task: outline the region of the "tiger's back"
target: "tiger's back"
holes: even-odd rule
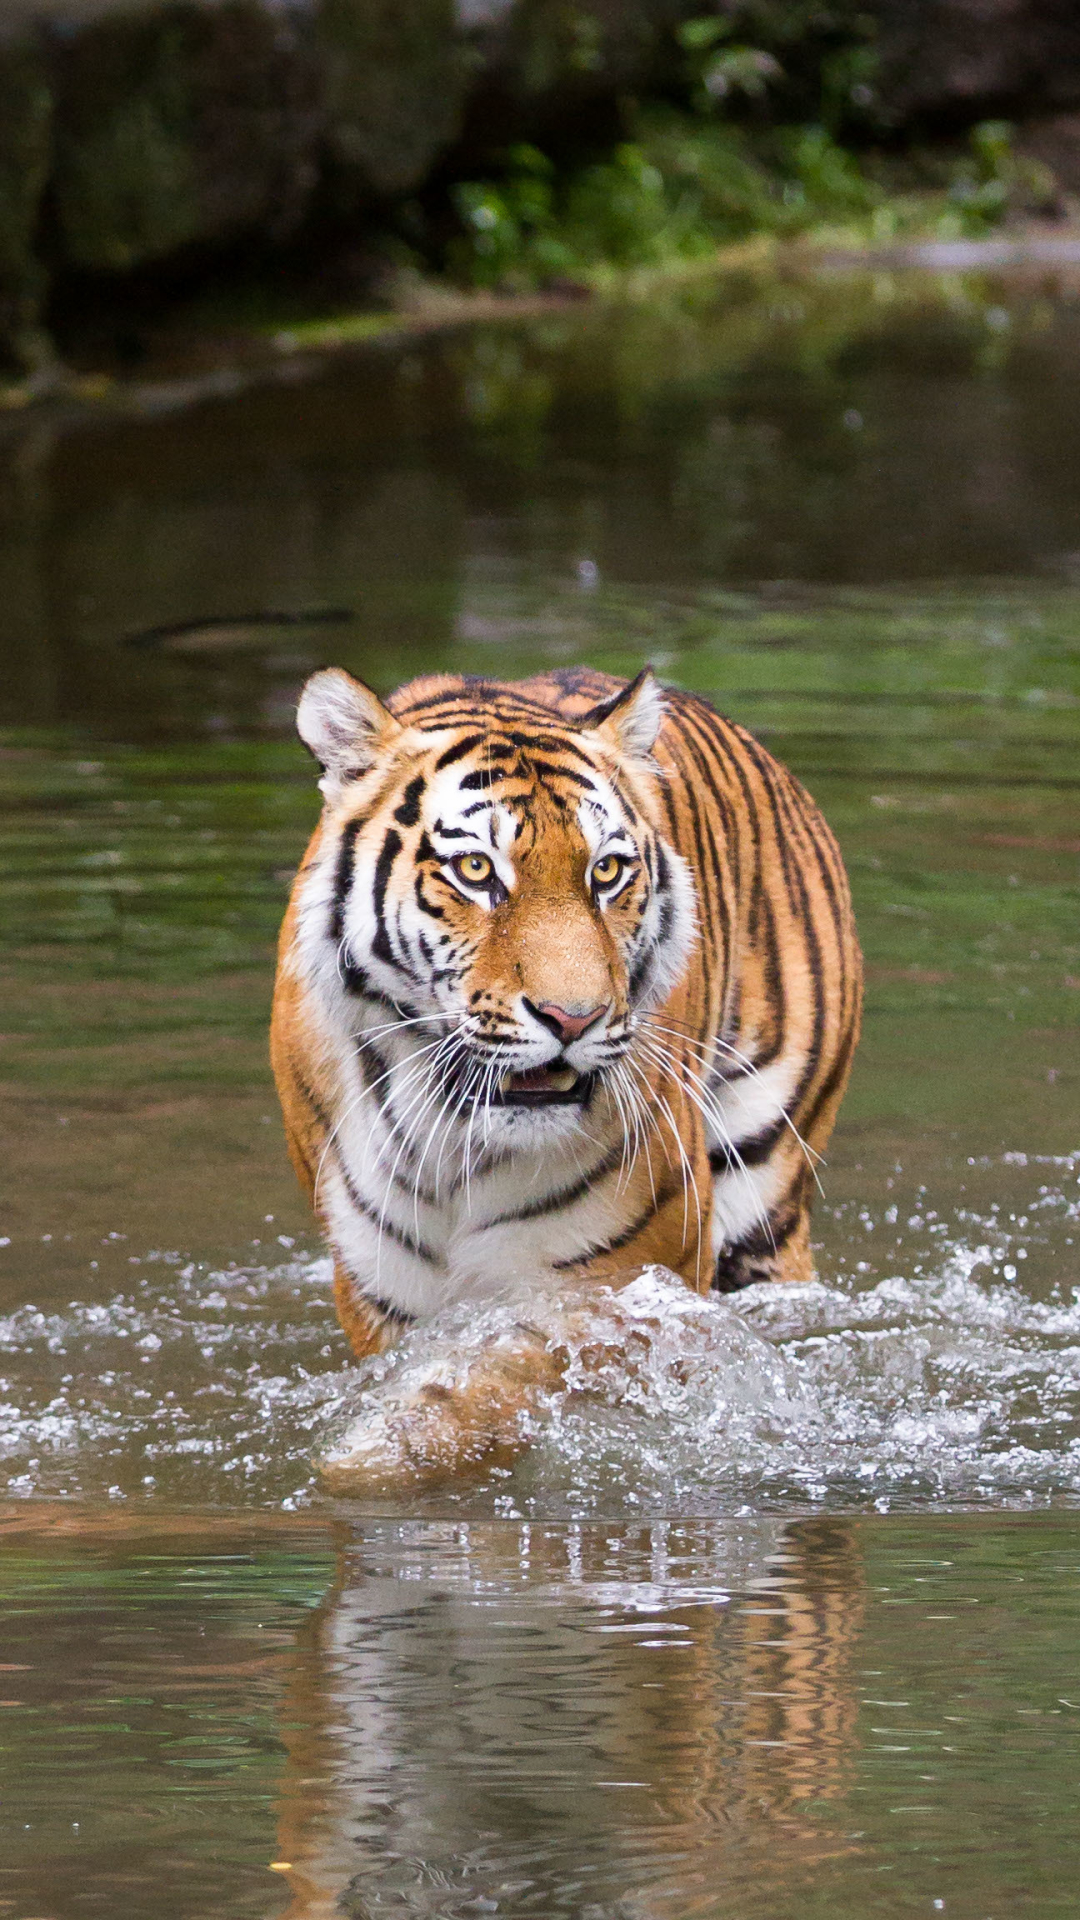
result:
[[[597,1276],[660,1261],[700,1291],[812,1274],[808,1219],[817,1171],[850,1070],[860,1020],[861,966],[846,878],[835,840],[805,790],[757,741],[694,695],[574,669],[510,685],[433,675],[398,690],[384,706],[346,675],[322,674],[302,730],[326,769],[327,810],[300,872],[283,932],[273,1034],[274,1061],[293,1157],[335,1250],[339,1311],[358,1352],[382,1343],[409,1320],[531,1275]]]

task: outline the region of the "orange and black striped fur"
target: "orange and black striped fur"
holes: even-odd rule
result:
[[[328,669],[309,680],[298,710],[299,732],[323,767],[324,813],[297,877],[281,938],[271,1049],[292,1157],[334,1252],[338,1311],[358,1355],[378,1348],[444,1305],[563,1277],[580,1282],[658,1261],[701,1291],[812,1276],[808,1218],[818,1165],[844,1090],[860,1025],[861,965],[844,869],[833,837],[805,790],[748,734],[695,695],[661,689],[648,670],[629,685],[587,670],[554,672],[513,684],[439,674],[402,687],[385,704],[346,673]]]

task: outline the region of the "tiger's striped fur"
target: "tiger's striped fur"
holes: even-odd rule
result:
[[[388,1344],[400,1328],[448,1303],[554,1275],[598,1279],[655,1261],[702,1291],[812,1275],[808,1220],[816,1174],[848,1077],[860,1022],[861,964],[844,868],[833,837],[805,790],[754,738],[695,695],[660,689],[648,671],[629,685],[588,670],[550,672],[516,684],[432,675],[400,688],[385,705],[351,676],[331,670],[307,683],[297,720],[323,769],[324,814],[299,871],[282,931],[271,1047],[292,1158],[334,1251],[338,1312],[357,1354]]]

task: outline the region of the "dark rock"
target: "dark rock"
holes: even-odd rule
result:
[[[963,126],[989,114],[1040,115],[1080,103],[1080,9],[1075,0],[869,0],[868,8],[877,23],[878,91],[888,118],[898,127],[919,121]]]
[[[710,10],[692,0],[593,0],[591,5],[567,5],[564,0],[458,0],[458,21],[473,54],[474,78],[466,114],[465,159],[522,140],[559,146],[601,144],[619,136],[617,102],[629,95],[677,86],[683,64],[673,30],[685,17]]]

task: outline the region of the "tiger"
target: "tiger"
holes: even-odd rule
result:
[[[450,1305],[479,1308],[513,1286],[588,1287],[659,1264],[700,1293],[812,1278],[811,1204],[860,1031],[863,972],[847,876],[836,841],[806,789],[747,731],[696,694],[660,684],[649,666],[628,681],[584,667],[546,671],[517,682],[445,673],[423,675],[383,699],[343,669],[325,668],[306,681],[297,707],[297,731],[321,768],[322,815],[296,875],[280,937],[270,1047],[290,1156],[333,1255],[335,1308],[356,1356],[379,1352]]]

